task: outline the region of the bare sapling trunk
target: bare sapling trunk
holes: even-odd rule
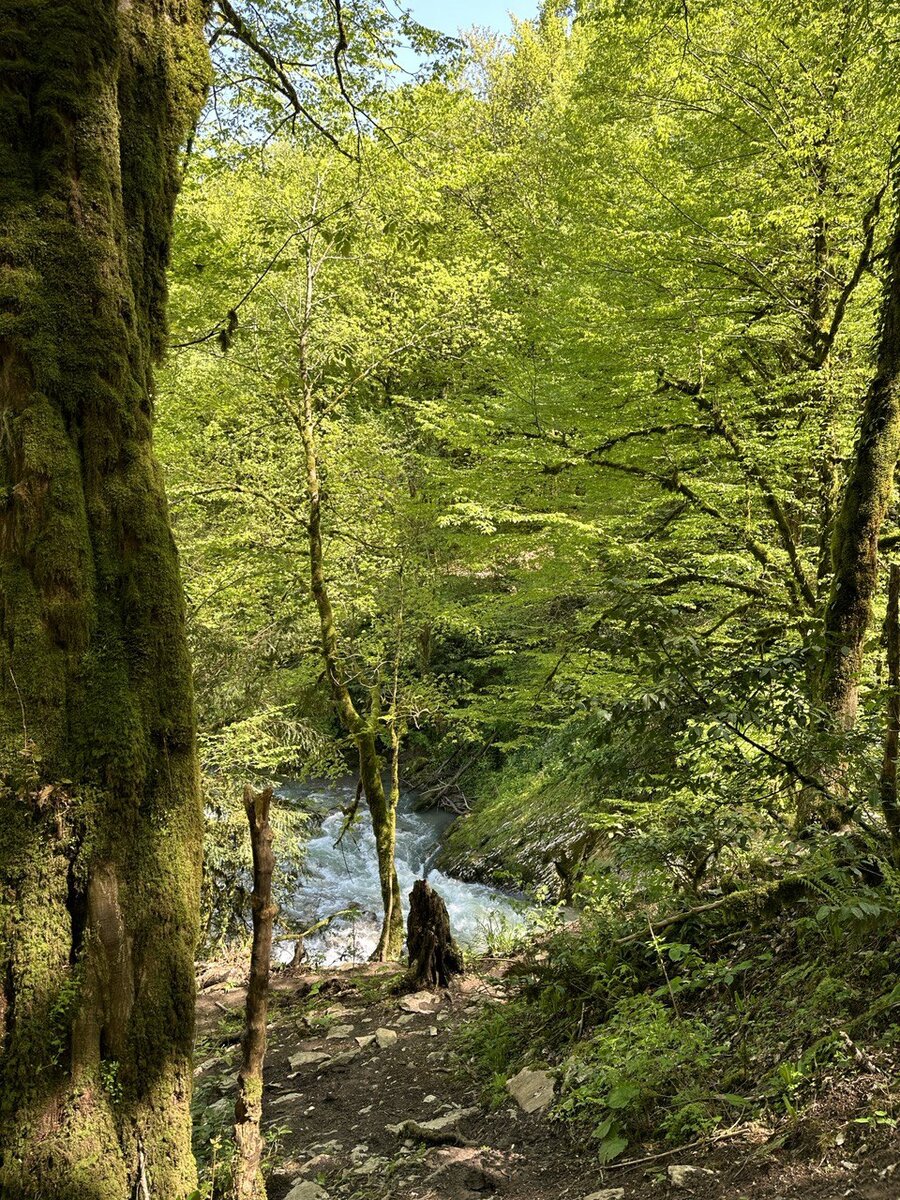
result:
[[[410,895],[410,908],[407,926],[407,940],[410,964],[406,985],[410,987],[433,989],[448,986],[452,977],[463,970],[462,956],[452,936],[447,908],[442,898],[423,880],[417,880]]]
[[[887,612],[885,624],[888,676],[888,695],[885,742],[880,787],[882,810],[890,834],[893,858],[900,863],[900,809],[897,790],[897,759],[900,746],[900,564],[893,563],[890,568]]]
[[[402,899],[395,863],[396,831],[396,801],[393,795],[385,792],[382,774],[382,759],[378,753],[374,735],[366,733],[360,746],[360,768],[364,791],[371,818],[375,840],[383,908],[383,920],[378,942],[371,959],[377,962],[395,961],[400,957],[403,941]]]
[[[234,1130],[235,1152],[233,1172],[234,1200],[265,1200],[266,1192],[261,1167],[264,1144],[260,1126],[262,1113],[263,1073],[266,1042],[268,995],[274,918],[277,910],[272,900],[272,880],[274,868],[273,835],[269,820],[273,791],[270,787],[257,794],[248,785],[243,795],[250,831],[253,866],[253,891],[251,899],[253,931],[250,968],[242,1043],[242,1060],[238,1075]]]

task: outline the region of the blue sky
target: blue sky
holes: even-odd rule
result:
[[[405,0],[415,18],[423,24],[446,33],[455,34],[459,28],[467,28],[473,25],[489,26],[505,32],[509,27],[509,10],[521,18],[532,18],[537,12],[537,0],[456,0],[452,3],[448,0]]]

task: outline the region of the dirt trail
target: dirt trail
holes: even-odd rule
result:
[[[774,1149],[766,1131],[749,1125],[711,1146],[673,1152],[655,1145],[630,1155],[647,1160],[632,1166],[598,1167],[594,1146],[571,1127],[548,1119],[547,1111],[525,1112],[512,1099],[491,1110],[454,1049],[454,1031],[482,1005],[499,997],[495,973],[470,974],[448,994],[404,1000],[391,993],[392,971],[371,966],[319,974],[281,972],[273,989],[266,1073],[265,1122],[273,1151],[268,1200],[582,1200],[833,1200],[900,1200],[900,1146],[880,1143],[877,1150],[860,1138],[852,1151],[846,1146],[826,1153],[813,1146]],[[196,1110],[201,1129],[227,1129],[232,1104],[243,991],[206,990],[200,997]]]

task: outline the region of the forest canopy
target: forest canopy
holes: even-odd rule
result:
[[[765,5],[694,5],[688,13],[642,4],[554,12],[518,25],[508,48],[474,37],[445,76],[390,86],[368,115],[360,161],[336,157],[320,136],[244,145],[227,168],[197,140],[178,217],[172,290],[176,346],[214,329],[216,336],[174,352],[160,383],[159,443],[185,562],[198,678],[216,752],[265,710],[273,744],[290,732],[304,757],[322,730],[316,620],[306,584],[304,451],[291,414],[304,370],[315,382],[329,579],[349,670],[394,697],[406,728],[410,772],[428,780],[440,764],[442,794],[468,803],[541,774],[592,795],[590,818],[629,831],[629,854],[643,839],[695,842],[671,849],[689,886],[740,862],[759,836],[807,853],[795,836],[837,808],[879,822],[886,679],[876,641],[885,610],[885,573],[871,599],[857,696],[831,696],[835,633],[826,629],[835,585],[835,531],[878,337],[884,255],[893,220],[895,20],[888,10],[821,5],[794,22]],[[891,546],[891,499],[877,535]]]

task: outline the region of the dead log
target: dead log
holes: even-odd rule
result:
[[[266,1046],[268,994],[274,919],[277,911],[272,901],[272,879],[274,868],[273,833],[268,819],[273,793],[272,787],[256,794],[248,785],[244,792],[244,804],[249,822],[253,864],[253,891],[251,899],[253,930],[250,972],[246,1002],[244,1034],[241,1042],[242,1060],[238,1075],[234,1131],[235,1152],[233,1172],[233,1193],[236,1200],[267,1200],[261,1167],[264,1144],[260,1128],[263,1088],[263,1068]]]
[[[452,936],[447,908],[441,897],[423,880],[417,880],[410,895],[410,909],[407,924],[407,941],[410,965],[405,983],[415,989],[447,987],[453,975],[460,974],[463,969],[462,955]]]

